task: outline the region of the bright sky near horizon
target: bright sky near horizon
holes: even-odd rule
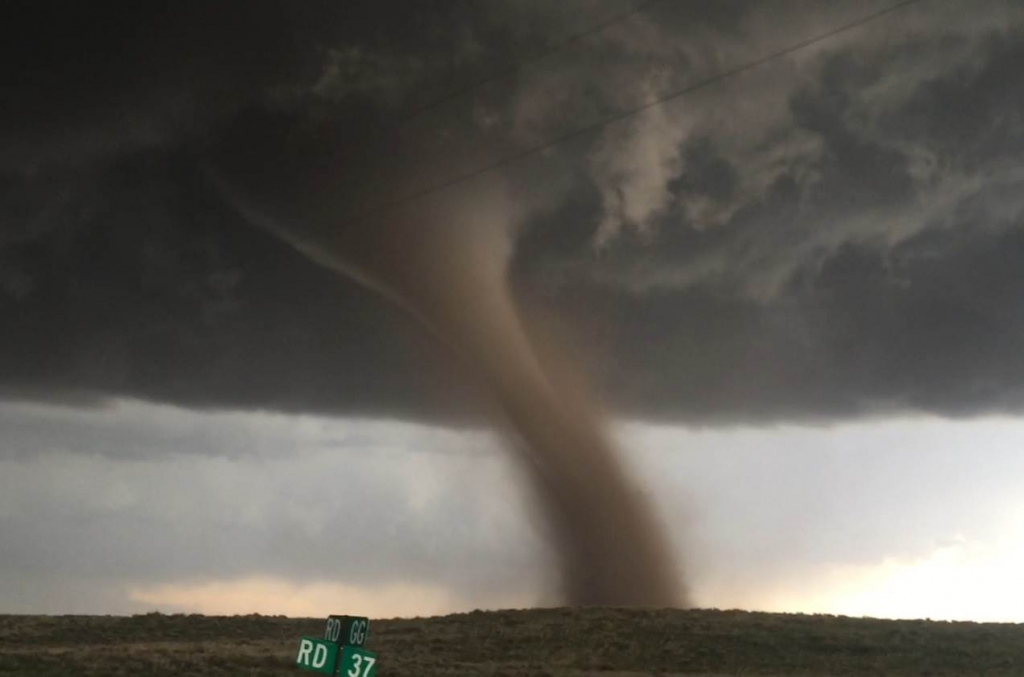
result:
[[[253,413],[204,413],[124,401],[112,408],[89,410],[7,403],[0,407],[0,613],[127,613],[151,611],[319,616],[345,609],[378,617],[429,615],[465,610],[545,604],[550,562],[515,469],[492,436],[396,422]],[[987,418],[974,420],[903,419],[819,427],[788,426],[700,430],[628,422],[616,428],[628,464],[649,493],[683,560],[699,606],[874,616],[1024,622],[1024,453],[1024,420]]]

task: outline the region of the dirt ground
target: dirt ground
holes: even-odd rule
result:
[[[607,609],[546,609],[536,610],[467,613],[434,618],[372,621],[366,648],[377,653],[379,677],[453,675],[554,676],[602,675],[609,677],[649,675],[772,676],[1024,676],[1024,625],[899,621],[706,610],[682,611],[642,611]],[[230,676],[309,675],[292,664],[301,635],[322,636],[325,620],[261,616],[210,617],[195,615],[146,614],[129,617],[71,616],[0,616],[0,676]]]

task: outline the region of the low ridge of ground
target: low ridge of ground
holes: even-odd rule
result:
[[[372,621],[367,647],[378,654],[378,677],[420,677],[468,675],[633,677],[642,675],[883,677],[1024,676],[1024,625],[875,620],[819,615],[797,615],[708,610],[537,609],[456,614],[442,617]],[[0,616],[0,676],[83,677],[146,675],[174,677],[304,675],[293,663],[300,636],[322,636],[325,620],[254,615],[227,617],[151,614],[123,617],[97,616]]]

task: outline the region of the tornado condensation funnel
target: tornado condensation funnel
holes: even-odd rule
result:
[[[508,232],[501,201],[479,197],[461,202],[436,200],[360,226],[333,219],[332,208],[317,204],[290,205],[285,201],[272,201],[273,209],[261,210],[261,195],[241,199],[242,210],[316,261],[362,282],[408,310],[455,352],[466,366],[492,393],[506,421],[500,422],[520,437],[512,443],[531,478],[557,552],[565,602],[576,605],[672,607],[685,605],[684,590],[672,553],[650,507],[621,466],[603,418],[577,396],[546,374],[507,284]]]

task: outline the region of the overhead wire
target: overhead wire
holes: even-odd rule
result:
[[[697,91],[756,69],[771,62],[811,47],[900,11],[926,0],[903,0],[846,23],[744,63],[626,109],[593,123],[575,129],[450,178],[408,193],[390,201],[362,210],[354,210],[345,216],[352,218],[370,216],[382,213],[468,181],[505,166],[535,155],[571,140],[585,136]],[[639,10],[627,14],[636,14]],[[596,29],[587,33],[596,33]]]
[[[668,0],[646,0],[635,5],[629,9],[615,14],[589,27],[568,36],[537,53],[516,61],[458,88],[451,90],[442,96],[406,111],[392,122],[398,127],[429,112],[466,96],[491,84],[502,81],[515,75],[525,68],[531,66],[565,50],[576,43],[583,41],[633,17],[643,13],[660,4],[665,4]]]

